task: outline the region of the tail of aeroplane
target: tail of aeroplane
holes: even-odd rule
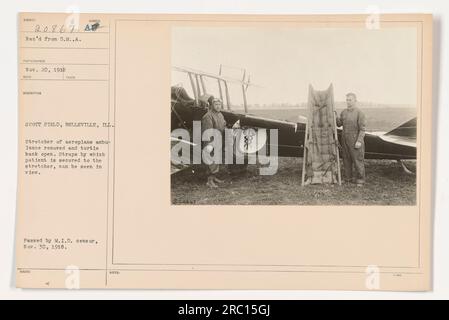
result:
[[[394,129],[385,134],[386,135],[390,136],[394,136],[410,138],[416,138],[416,137],[417,117],[414,118],[406,122]]]

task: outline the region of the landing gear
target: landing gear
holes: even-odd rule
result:
[[[407,167],[403,161],[399,159],[398,161],[397,159],[398,162],[402,167],[405,173],[410,175],[414,175],[416,174],[409,169]]]

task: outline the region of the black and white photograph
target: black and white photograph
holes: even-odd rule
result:
[[[5,180],[11,182],[0,232],[5,249],[0,296],[19,299],[122,298],[125,289],[127,296],[148,299],[178,299],[174,307],[164,306],[168,318],[258,315],[268,318],[286,311],[269,300],[429,298],[447,296],[449,286],[447,245],[447,198],[446,133],[447,91],[444,34],[449,7],[432,0],[428,3],[391,4],[354,1],[352,5],[329,2],[271,2],[268,7],[243,0],[218,9],[209,2],[179,2],[150,10],[149,3],[100,5],[94,0],[72,8],[66,3],[39,7],[23,4],[0,12],[13,30],[3,41],[15,57],[5,65],[5,104],[4,139],[14,167],[5,165]],[[218,306],[190,301],[217,299]],[[240,302],[254,298],[260,302]]]
[[[234,27],[177,27],[172,29],[171,118],[171,203],[178,205],[416,205],[417,131],[420,107],[419,100],[420,62],[417,28],[404,26],[382,27],[367,24],[363,27],[309,27],[305,26],[271,27],[262,26]]]

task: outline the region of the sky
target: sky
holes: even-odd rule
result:
[[[417,98],[417,31],[414,27],[402,28],[383,28],[376,30],[361,28],[328,28],[270,27],[175,27],[172,32],[172,65],[192,68],[218,74],[219,64],[246,69],[251,76],[251,82],[262,87],[250,87],[248,91],[248,103],[253,104],[287,103],[292,104],[302,103],[307,101],[309,83],[317,90],[325,90],[333,83],[335,101],[344,101],[346,92],[356,92],[359,101],[384,104],[403,104],[415,106]],[[172,72],[172,84],[182,83],[188,89],[190,85],[185,77],[176,72]],[[236,86],[230,90],[233,104],[241,104],[241,89]],[[223,74],[241,78],[243,71],[226,67]]]

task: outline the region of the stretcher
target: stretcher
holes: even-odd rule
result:
[[[308,107],[308,115],[305,133],[302,178],[302,185],[315,184],[341,184],[341,177],[337,130],[333,94],[333,85],[331,84],[327,90],[321,91],[316,90],[309,84]]]

